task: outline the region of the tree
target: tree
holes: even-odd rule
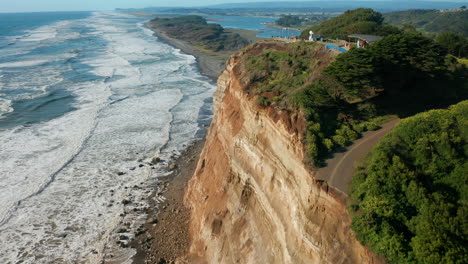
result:
[[[432,110],[400,121],[396,128],[381,141],[360,165],[352,181],[350,196],[354,202],[352,227],[358,239],[376,252],[385,255],[391,263],[468,263],[468,220],[466,216],[468,209],[468,139],[468,101],[464,101],[445,110]]]
[[[468,55],[468,40],[460,34],[455,33],[451,32],[445,32],[438,34],[435,39],[436,42],[443,47],[446,48],[449,54],[459,57],[464,57]]]
[[[302,38],[306,38],[308,36],[308,32],[312,30],[318,34],[324,35],[331,38],[340,38],[345,39],[349,33],[357,33],[355,32],[350,32],[350,28],[356,27],[360,30],[366,30],[366,33],[371,34],[375,32],[369,30],[372,28],[378,28],[381,24],[382,26],[383,18],[382,14],[371,9],[359,8],[360,9],[350,10],[346,11],[345,13],[339,16],[323,22],[320,25],[314,26],[303,31],[301,35]],[[362,24],[354,25],[352,24],[361,23],[364,22],[370,22],[367,24]]]
[[[364,49],[353,49],[348,52],[340,54],[324,71],[325,74],[335,79],[345,87],[343,91],[344,98],[350,102],[355,101],[359,101],[365,99],[367,95],[372,94],[378,88],[380,88],[380,83],[375,66],[375,59],[372,53]]]

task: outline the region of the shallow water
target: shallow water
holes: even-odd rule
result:
[[[209,80],[198,73],[194,57],[182,54],[177,50],[157,40],[150,31],[142,27],[143,19],[119,13],[65,13],[52,17],[30,18],[41,20],[34,25],[7,26],[6,19],[17,20],[0,16],[1,43],[0,58],[0,263],[54,263],[99,262],[111,248],[114,229],[125,219],[121,214],[131,210],[120,201],[131,198],[134,202],[131,208],[140,208],[146,205],[144,199],[152,189],[152,183],[166,173],[165,166],[192,141],[204,134],[200,124],[208,124],[211,117],[211,95],[215,88]],[[132,249],[123,249],[117,254],[124,263],[134,253]],[[147,163],[156,155],[165,161],[152,168]],[[137,213],[131,220],[139,221]]]
[[[269,17],[253,17],[231,16],[206,16],[207,19],[212,21],[209,23],[214,23],[219,24],[225,28],[247,29],[248,30],[261,31],[256,36],[266,38],[279,37],[283,37],[298,36],[302,33],[300,31],[286,28],[281,29],[268,27],[268,25],[273,23],[279,18]]]

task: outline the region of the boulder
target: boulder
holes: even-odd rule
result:
[[[171,163],[168,168],[170,172],[171,171],[174,170],[177,166],[177,164],[175,163]]]
[[[154,157],[151,162],[152,164],[156,164],[160,162],[162,160],[158,157]]]

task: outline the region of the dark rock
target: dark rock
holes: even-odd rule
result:
[[[158,220],[154,218],[149,218],[147,221],[148,224],[157,224],[158,222]]]
[[[137,232],[135,234],[136,237],[141,235],[145,233],[147,230],[143,228],[144,229],[137,229]]]
[[[154,157],[151,162],[152,164],[156,164],[160,162],[162,160],[158,157]]]
[[[144,166],[144,164],[139,164],[139,166],[140,168]]]
[[[117,232],[118,233],[126,233],[127,231],[128,230],[124,228],[120,228]]]
[[[130,170],[133,171],[137,168],[135,167],[131,167]]]
[[[164,258],[160,258],[158,262],[156,263],[159,264],[167,264],[168,263]]]
[[[132,201],[124,199],[124,201],[123,199],[121,203],[125,205],[131,204],[132,202]]]
[[[126,173],[122,172],[118,172],[117,175],[120,176],[124,175]]]
[[[125,235],[120,235],[119,239],[122,240],[129,240],[129,237]]]
[[[123,242],[119,245],[123,248],[127,248],[130,246],[126,243]]]

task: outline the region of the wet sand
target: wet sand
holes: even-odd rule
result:
[[[152,30],[159,39],[182,51],[184,53],[189,54],[195,56],[201,74],[207,76],[216,82],[218,77],[224,68],[226,62],[229,57],[228,54],[217,53],[205,51],[196,48],[188,42],[176,39],[169,36],[164,32],[158,28],[152,27],[146,22],[145,26]]]
[[[189,238],[188,229],[190,217],[190,210],[186,208],[183,201],[188,182],[194,173],[199,157],[204,145],[205,140],[199,140],[187,148],[187,149],[174,164],[174,174],[168,177],[162,178],[158,184],[164,191],[153,193],[149,200],[150,204],[147,221],[131,244],[132,247],[136,248],[137,252],[134,258],[134,263],[138,264],[143,263],[173,263],[178,258],[182,257],[188,253],[189,245]],[[159,29],[152,27],[147,23],[145,26],[152,30],[159,39],[181,50],[183,52],[195,56],[201,74],[206,76],[216,82],[220,73],[224,70],[225,64],[231,53],[206,51],[195,47],[187,42],[172,38]],[[255,37],[256,31],[238,30],[230,30],[243,35],[248,38],[251,42],[261,39]],[[161,195],[167,199],[164,203],[157,204],[153,198]]]

